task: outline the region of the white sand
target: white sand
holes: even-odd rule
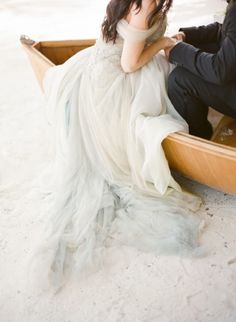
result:
[[[36,39],[91,38],[96,37],[104,9],[105,0],[0,0],[0,7],[0,233],[0,322],[95,322],[99,321],[114,322],[186,322],[236,322],[236,198],[216,191],[184,179],[178,178],[191,190],[203,196],[204,204],[199,215],[206,220],[207,226],[200,242],[209,248],[209,255],[201,259],[182,259],[174,257],[156,257],[150,254],[144,254],[132,249],[126,250],[126,260],[122,258],[101,272],[95,274],[83,282],[71,281],[57,296],[47,293],[41,294],[27,284],[27,272],[28,262],[34,248],[35,237],[38,233],[39,221],[38,215],[44,202],[34,185],[34,180],[40,173],[43,166],[49,162],[52,156],[50,141],[50,132],[44,118],[44,105],[42,96],[28,61],[18,41],[19,35],[25,33]],[[174,31],[181,25],[193,25],[212,21],[214,13],[225,7],[225,2],[218,0],[175,0],[175,5],[171,17],[170,29]]]

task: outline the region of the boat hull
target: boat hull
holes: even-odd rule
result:
[[[215,130],[213,141],[206,140],[181,132],[169,135],[163,142],[163,147],[171,169],[172,169],[187,177],[200,183],[224,192],[236,195],[236,134],[231,133],[229,140],[226,136],[222,136],[222,126],[226,124],[225,118],[222,118]],[[55,65],[63,63],[77,52],[93,45],[96,40],[77,40],[55,41],[34,42],[23,36],[22,43],[29,57],[34,71],[41,88],[44,75],[47,69]],[[232,129],[236,124],[235,120],[227,118],[228,125],[230,122]],[[222,115],[217,115],[217,123],[218,121]]]

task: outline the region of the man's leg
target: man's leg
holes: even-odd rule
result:
[[[189,126],[190,135],[191,134],[208,139],[212,136],[212,127],[207,119],[208,111],[208,107],[211,106],[218,111],[229,116],[236,118],[236,90],[230,87],[216,85],[205,81],[191,73],[187,69],[180,67],[176,67],[169,76],[168,83],[168,94],[171,101],[175,108],[179,113],[187,122]],[[235,104],[233,109],[231,102],[235,99]]]

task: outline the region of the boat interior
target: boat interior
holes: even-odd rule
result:
[[[93,40],[77,40],[55,41],[45,41],[39,42],[34,44],[34,48],[51,62],[56,65],[62,64],[68,59],[81,50],[93,45],[96,41],[92,39]],[[225,145],[229,147],[236,148],[236,119],[231,118],[220,113],[210,107],[209,110],[209,120],[213,126],[214,132],[211,141],[218,144]]]

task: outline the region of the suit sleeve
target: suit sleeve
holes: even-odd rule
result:
[[[184,32],[186,36],[185,42],[186,40],[186,42],[195,46],[199,44],[211,43],[215,43],[219,41],[220,36],[219,38],[221,27],[222,25],[216,22],[206,26],[192,27],[184,28],[180,28],[179,32],[180,31]]]
[[[236,8],[236,4],[228,14],[228,21],[227,25],[226,36],[223,41],[219,50],[216,54],[211,54],[203,51],[198,48],[194,47],[193,45],[182,42],[178,43],[170,52],[170,61],[187,69],[196,75],[209,82],[221,85],[229,83],[236,78]]]

